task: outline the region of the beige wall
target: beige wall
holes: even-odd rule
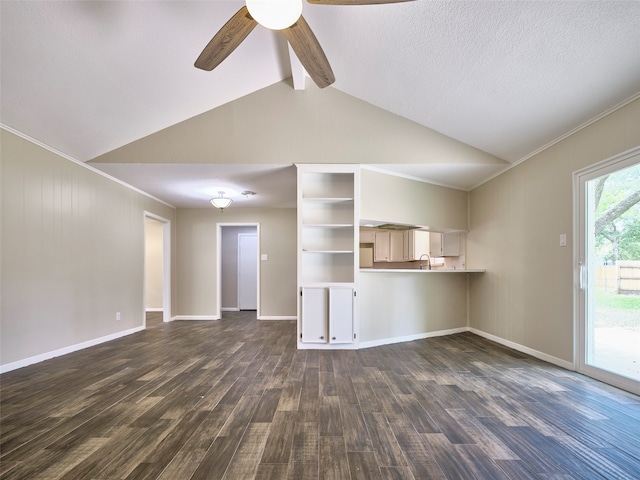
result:
[[[470,197],[470,230],[467,241],[468,268],[487,268],[486,274],[470,276],[470,327],[474,328],[567,362],[573,362],[573,206],[572,173],[578,170],[640,145],[640,100],[636,100],[554,145],[471,192]],[[567,247],[559,247],[559,236],[562,232],[567,234]]]
[[[4,130],[0,130],[1,155],[2,215],[0,336],[0,364],[4,366],[107,337],[142,327],[144,323],[144,210],[171,220],[175,218],[175,210],[150,198]],[[121,320],[116,322],[116,312],[121,312]]]
[[[461,165],[484,166],[507,165],[503,160],[430,129],[332,88],[319,89],[310,81],[305,89],[293,92],[289,82],[283,81],[272,85],[121,147],[96,158],[92,162],[103,163],[174,163],[178,159],[189,159],[188,163],[247,163],[251,164],[350,163],[384,164],[389,163],[453,163]]]
[[[383,343],[387,340],[403,341],[411,338],[424,336],[430,333],[467,327],[467,276],[475,274],[452,273],[386,272],[382,273],[362,271],[360,277],[359,303],[360,307],[360,343],[365,344],[378,342]]]
[[[260,314],[262,318],[295,317],[297,313],[296,304],[296,209],[258,209],[230,207],[222,213],[213,208],[195,209],[177,209],[177,281],[179,285],[177,315],[182,316],[204,316],[215,317],[219,310],[216,297],[217,253],[217,223],[258,223],[260,227],[260,254],[268,254],[268,260],[260,262]]]
[[[155,310],[162,309],[163,305],[163,223],[147,217],[145,220],[145,308]]]
[[[412,224],[439,229],[468,230],[468,192],[430,184],[397,176],[390,175],[364,168],[361,171],[361,219]]]

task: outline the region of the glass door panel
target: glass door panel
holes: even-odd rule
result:
[[[578,327],[578,369],[588,375],[635,392],[640,392],[640,153],[636,152],[592,168],[577,175],[579,192],[578,225],[578,260],[580,268],[578,276],[579,290],[577,295]]]

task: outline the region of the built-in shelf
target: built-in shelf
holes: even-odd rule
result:
[[[298,165],[298,283],[300,291],[299,322],[299,348],[346,348],[353,348],[357,343],[354,333],[357,329],[353,308],[355,300],[355,286],[358,269],[358,212],[359,168],[354,165],[337,164],[333,165]]]

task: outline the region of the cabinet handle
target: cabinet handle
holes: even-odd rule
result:
[[[323,340],[324,338],[324,336],[319,336],[321,337],[319,338]]]
[[[332,340],[336,340],[336,337],[332,337]]]

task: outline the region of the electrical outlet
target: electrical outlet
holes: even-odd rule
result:
[[[121,319],[121,312],[116,312],[116,321],[120,321]]]

